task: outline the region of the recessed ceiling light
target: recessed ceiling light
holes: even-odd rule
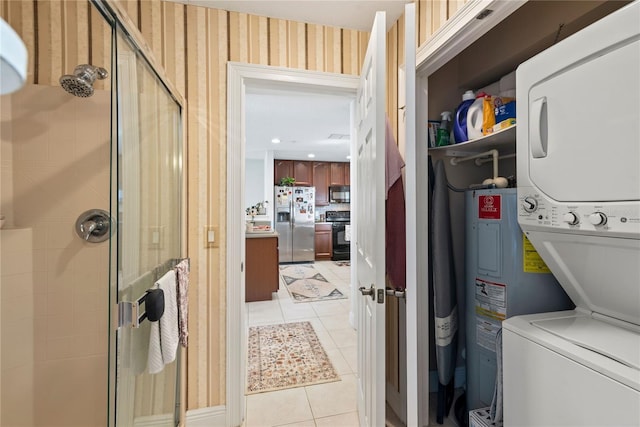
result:
[[[281,142],[282,141],[278,138],[273,138],[271,141],[272,143],[277,144]]]
[[[315,156],[315,154],[311,153],[306,156],[309,158],[314,158]]]
[[[347,154],[346,159],[351,159],[351,157],[352,156],[348,155]]]

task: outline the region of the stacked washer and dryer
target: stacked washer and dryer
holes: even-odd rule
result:
[[[503,322],[504,423],[509,426],[595,425],[602,426],[640,425],[640,4],[637,0],[523,63],[517,70],[517,138],[518,220],[521,228],[576,306],[574,310],[512,317]]]

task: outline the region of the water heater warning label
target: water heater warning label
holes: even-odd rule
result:
[[[479,204],[478,219],[486,219],[501,220],[501,195],[480,195],[478,200]]]
[[[506,285],[476,278],[475,283],[475,307],[476,315],[485,317],[501,321],[506,319]]]
[[[501,329],[502,321],[506,319],[507,311],[507,285],[476,278],[475,283],[476,342],[480,346],[495,353],[495,344],[498,331]]]

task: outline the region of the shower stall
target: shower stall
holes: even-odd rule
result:
[[[30,53],[27,83],[18,91],[0,98],[0,258],[0,426],[35,426],[176,425],[180,413],[181,355],[158,374],[149,374],[146,368],[149,339],[149,321],[133,327],[118,320],[118,304],[136,301],[153,282],[152,273],[186,256],[184,205],[182,99],[166,80],[115,1],[65,1],[24,0],[20,2],[0,2],[0,15],[24,39]]]

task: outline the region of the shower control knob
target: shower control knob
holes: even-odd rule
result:
[[[600,212],[596,212],[589,215],[589,220],[592,225],[597,226],[601,226],[606,224],[607,222],[607,217],[604,213]]]
[[[568,212],[563,215],[563,221],[569,224],[570,225],[576,225],[580,222],[578,216],[573,212]]]
[[[537,210],[538,204],[537,200],[533,197],[529,196],[527,196],[523,199],[522,206],[523,208],[526,212],[531,213]]]

